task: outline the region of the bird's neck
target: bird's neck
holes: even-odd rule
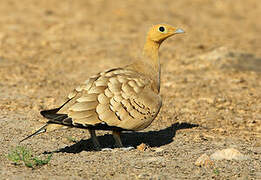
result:
[[[158,67],[159,60],[159,56],[158,51],[159,53],[159,48],[160,44],[153,41],[149,39],[147,39],[145,44],[144,47],[143,52],[143,56],[147,58],[146,59],[150,62],[146,62],[148,63],[155,66],[156,67]]]
[[[158,43],[156,43],[150,40],[147,40],[144,47],[143,52],[142,59],[137,59],[131,64],[126,67],[126,68],[134,70],[139,72],[145,75],[150,79],[152,80],[152,89],[157,93],[159,93],[160,89],[160,64],[159,57],[158,53],[160,44]]]
[[[152,69],[150,70],[152,74],[153,80],[158,91],[159,93],[160,87],[160,66],[159,55],[159,51],[160,43],[158,43],[149,39],[147,39],[145,44],[144,46],[143,53],[143,57],[146,62],[145,63],[149,66],[147,67]]]

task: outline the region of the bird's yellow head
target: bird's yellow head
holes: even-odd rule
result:
[[[147,38],[150,40],[160,44],[161,43],[167,38],[173,35],[178,34],[184,33],[184,30],[177,28],[174,27],[170,25],[164,24],[157,24],[159,25],[155,25],[149,30]]]

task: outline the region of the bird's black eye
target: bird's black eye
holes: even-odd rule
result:
[[[159,31],[162,32],[166,31],[165,30],[165,29],[162,25],[160,28],[159,26]]]

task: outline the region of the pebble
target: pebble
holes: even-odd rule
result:
[[[147,144],[143,143],[141,143],[141,144],[137,146],[137,149],[140,151],[146,151],[149,147]]]
[[[114,149],[110,148],[102,148],[101,151],[112,151]]]
[[[230,148],[226,148],[228,149],[219,150],[214,153],[210,156],[211,159],[216,160],[240,160],[238,161],[242,160],[246,160],[249,158],[245,155],[244,155],[237,150],[238,149]]]
[[[207,166],[211,166],[215,164],[214,163],[207,154],[204,154],[202,155],[196,160],[195,165],[201,167]]]
[[[120,148],[120,150],[127,151],[133,150],[135,148],[132,146],[128,146],[130,147],[124,147]]]
[[[129,147],[115,148],[117,149],[108,148],[104,148],[100,150],[102,151],[117,151],[118,150],[129,151],[134,149],[134,147],[130,146]]]

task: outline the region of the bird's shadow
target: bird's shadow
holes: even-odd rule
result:
[[[125,132],[121,134],[121,136],[122,142],[125,147],[130,146],[136,147],[137,146],[142,143],[144,143],[150,146],[151,147],[158,147],[171,143],[176,134],[177,130],[193,128],[193,127],[197,127],[200,126],[196,124],[182,123],[175,123],[170,126],[166,128],[157,131],[139,132]],[[70,153],[79,153],[83,151],[94,151],[93,144],[91,139],[86,139],[88,140],[81,140],[74,144],[51,152],[44,152],[44,154],[57,153],[63,152]],[[115,143],[113,138],[111,134],[106,134],[102,136],[98,136],[98,139],[102,148],[114,148],[113,144]]]

